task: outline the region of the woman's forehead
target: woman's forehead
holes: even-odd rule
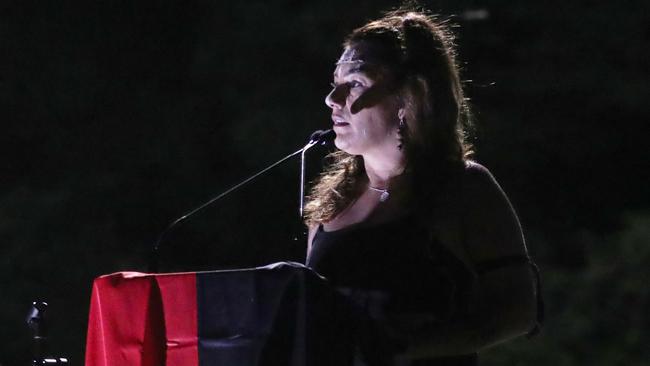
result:
[[[360,75],[374,79],[382,78],[383,75],[387,73],[387,69],[383,65],[375,64],[363,61],[357,62],[345,62],[337,63],[333,75],[334,78],[343,78],[349,76]]]
[[[355,74],[363,73],[367,68],[363,63],[337,63],[333,75],[334,78],[341,78]]]
[[[359,42],[346,46],[336,64],[338,65],[343,64],[375,64],[380,63],[380,50],[378,46],[368,42]]]
[[[362,50],[356,47],[346,47],[341,55],[339,59],[336,63],[336,65],[355,64],[360,64],[365,63],[366,56]]]
[[[382,52],[378,46],[368,42],[358,42],[351,45],[346,46],[336,64],[336,68],[334,72],[334,76],[343,77],[350,74],[359,73],[363,73],[372,77],[376,77],[388,71],[382,56]]]

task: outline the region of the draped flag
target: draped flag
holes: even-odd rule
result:
[[[355,322],[341,296],[326,285],[325,280],[309,269],[297,263],[283,262],[254,269],[168,274],[148,274],[132,272],[122,272],[99,277],[94,281],[91,301],[86,348],[86,366],[244,366],[271,365],[294,366],[351,365],[354,349]]]

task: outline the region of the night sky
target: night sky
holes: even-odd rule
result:
[[[329,128],[329,110],[323,103],[344,35],[398,3],[389,1],[334,1],[214,2],[190,1],[1,1],[0,6],[0,366],[25,365],[29,357],[29,333],[24,320],[32,300],[50,302],[52,354],[71,357],[73,365],[82,365],[91,281],[99,275],[125,270],[145,271],[149,251],[160,232],[173,220],[263,167],[303,146],[313,130]],[[648,359],[650,291],[650,208],[647,173],[648,97],[650,93],[650,7],[646,1],[612,2],[584,1],[488,2],[468,1],[423,1],[430,10],[450,17],[456,25],[462,74],[474,110],[476,160],[491,169],[518,211],[530,249],[543,271],[548,323],[539,338],[518,340],[485,352],[484,365],[586,365],[637,364]],[[294,238],[301,228],[297,221],[298,160],[294,160],[188,220],[165,239],[161,263],[163,272],[250,267],[283,260],[303,260],[305,243]],[[319,169],[325,148],[310,153],[310,177]]]

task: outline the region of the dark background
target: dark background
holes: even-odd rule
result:
[[[276,1],[272,2],[132,1],[1,1],[0,14],[0,365],[27,365],[30,335],[23,321],[31,301],[42,299],[50,302],[52,348],[55,354],[69,356],[75,365],[82,365],[89,296],[94,276],[122,270],[146,271],[146,255],[159,233],[172,220],[261,167],[299,148],[314,129],[329,128],[329,112],[323,102],[344,34],[397,4],[391,1]],[[646,1],[495,1],[466,1],[424,2],[430,9],[452,18],[458,27],[460,58],[476,118],[476,159],[490,168],[509,195],[520,216],[530,248],[542,269],[548,312],[547,326],[538,338],[517,340],[482,353],[483,365],[638,365],[649,358],[650,258],[650,220],[647,173],[647,134],[649,85],[650,7]],[[295,161],[188,221],[167,239],[163,252],[163,271],[257,266],[279,260],[300,260],[305,244],[294,240],[298,165]]]

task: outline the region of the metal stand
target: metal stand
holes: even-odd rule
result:
[[[45,315],[48,305],[46,302],[33,302],[30,310],[26,319],[27,324],[33,333],[32,340],[32,365],[68,365],[68,359],[63,357],[49,357],[45,356],[47,353],[47,324],[45,320]]]

